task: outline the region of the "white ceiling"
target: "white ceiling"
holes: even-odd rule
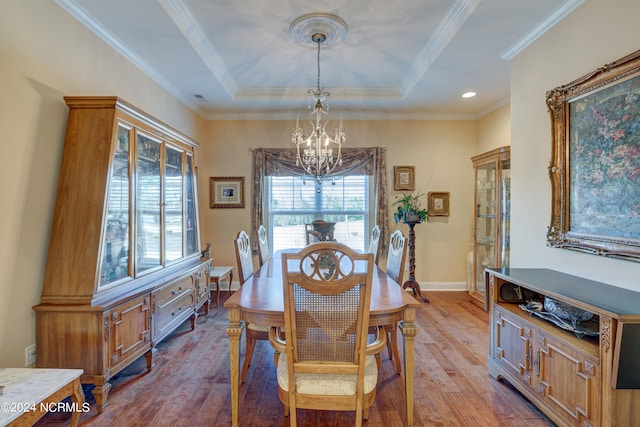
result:
[[[189,107],[206,119],[289,119],[308,112],[308,89],[315,88],[317,77],[317,50],[295,43],[288,31],[296,17],[312,12],[330,12],[342,18],[348,24],[348,32],[342,42],[320,51],[321,85],[330,93],[329,104],[332,114],[347,119],[376,119],[477,118],[508,102],[510,90],[509,61],[520,51],[580,5],[584,0],[324,0],[310,2],[288,0],[54,0],[62,7],[106,41]],[[462,99],[461,94],[471,90],[478,93],[474,98]]]

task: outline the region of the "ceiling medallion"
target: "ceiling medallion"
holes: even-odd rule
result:
[[[322,43],[323,48],[328,48],[338,43],[344,39],[348,31],[348,27],[345,21],[333,14],[317,12],[303,15],[294,20],[288,29],[293,40],[299,44],[315,49],[317,45],[311,37],[315,34],[323,34],[326,38]]]

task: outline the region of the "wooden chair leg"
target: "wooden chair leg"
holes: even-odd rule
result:
[[[358,427],[362,426],[363,414],[364,411],[361,403],[357,403],[359,404],[356,404],[356,415],[355,426]],[[366,419],[366,415],[364,418]]]
[[[296,427],[297,425],[297,409],[294,408],[293,410],[289,410],[289,426],[292,427]]]
[[[245,358],[241,374],[241,383],[244,383],[245,381],[246,374],[250,365],[251,360],[255,344],[255,340],[248,337],[246,339],[246,351]]]
[[[397,327],[394,327],[392,331],[388,335],[388,342],[391,342],[392,351],[393,353],[393,357],[395,360],[396,371],[399,376],[401,373],[401,362],[398,350],[397,339]],[[390,353],[391,356],[391,350]]]

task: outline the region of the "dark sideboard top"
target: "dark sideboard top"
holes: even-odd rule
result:
[[[532,268],[487,268],[486,271],[509,282],[537,291],[544,294],[563,296],[584,304],[592,306],[616,316],[635,315],[640,315],[640,293],[626,289],[548,269]]]

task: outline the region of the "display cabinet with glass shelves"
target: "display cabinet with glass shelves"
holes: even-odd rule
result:
[[[473,253],[472,280],[470,292],[471,301],[487,310],[487,304],[485,296],[486,288],[484,270],[488,267],[500,268],[509,266],[510,241],[509,243],[510,214],[510,146],[498,148],[471,158],[475,173],[475,179],[473,237]]]
[[[83,368],[81,382],[94,385],[93,391],[99,412],[106,403],[112,376],[143,355],[147,358],[147,367],[151,370],[156,344],[189,318],[193,329],[198,311],[210,298],[208,289],[209,259],[201,257],[198,224],[194,159],[196,142],[117,97],[65,97],[69,113],[45,275],[40,304],[34,307],[36,314],[36,366],[43,368]]]

